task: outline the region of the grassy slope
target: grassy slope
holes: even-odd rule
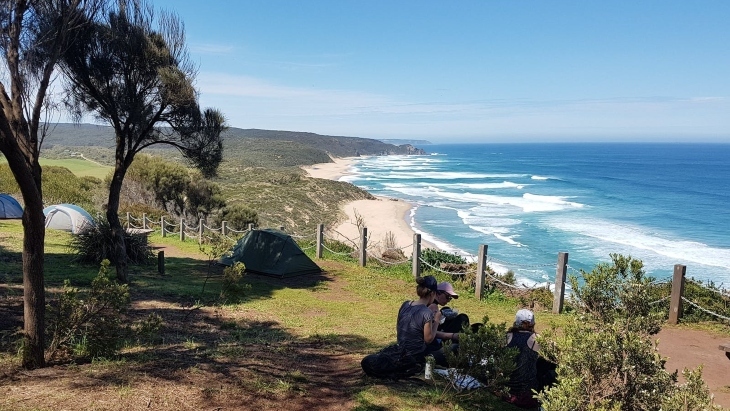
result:
[[[114,169],[111,167],[102,165],[80,158],[56,159],[49,159],[41,158],[40,161],[41,166],[58,166],[67,168],[77,176],[92,176],[103,180]]]
[[[220,269],[207,267],[205,255],[193,241],[181,243],[175,238],[152,235],[153,243],[169,247],[166,269],[165,277],[157,275],[155,266],[135,267],[132,276],[133,315],[139,317],[152,310],[164,317],[163,343],[153,347],[133,345],[127,348],[119,361],[56,368],[57,379],[52,392],[36,397],[32,395],[43,382],[32,378],[14,382],[26,395],[9,395],[0,402],[0,409],[18,409],[29,406],[35,409],[67,408],[72,405],[84,408],[90,405],[71,398],[81,380],[92,373],[102,378],[93,392],[87,391],[83,396],[104,404],[114,397],[115,380],[122,381],[129,398],[146,395],[148,391],[175,392],[182,398],[199,395],[202,380],[222,391],[212,397],[226,403],[231,390],[237,390],[235,398],[259,397],[262,391],[279,398],[294,395],[294,403],[305,400],[322,382],[316,370],[307,371],[307,361],[318,361],[311,355],[329,356],[336,353],[338,367],[343,367],[349,377],[341,377],[343,399],[363,410],[396,409],[452,409],[477,410],[490,403],[502,409],[510,409],[487,394],[476,402],[474,398],[443,396],[439,389],[422,383],[383,384],[360,376],[359,358],[395,340],[394,318],[401,301],[413,297],[414,289],[409,266],[387,269],[357,267],[355,260],[326,258],[318,263],[327,271],[322,275],[283,281],[249,274],[244,280],[253,286],[240,304],[221,305],[217,298],[221,285]],[[88,286],[98,267],[75,264],[65,248],[70,235],[49,229],[46,244],[46,281],[51,299],[67,277],[77,287]],[[267,367],[249,366],[244,383],[231,382],[232,375],[209,373],[202,367],[197,376],[189,375],[184,384],[155,381],[148,382],[147,370],[167,367],[167,352],[173,352],[176,361],[204,364],[210,359],[229,368],[231,372],[250,360],[251,350],[268,352]],[[19,254],[23,230],[19,221],[0,219],[0,258],[7,262],[0,270],[0,296],[8,299],[22,296],[22,278]],[[457,285],[462,297],[452,305],[479,322],[486,313],[495,321],[510,321],[516,307],[516,301],[497,296],[481,301],[474,300],[469,290]],[[15,375],[18,362],[15,351],[9,348],[9,335],[5,335],[0,354],[0,387],[8,382],[1,375]],[[298,352],[306,348],[314,350],[305,358],[300,358]],[[122,403],[104,409],[128,409]],[[547,322],[551,315],[540,313],[540,321]],[[104,382],[103,375],[116,375],[114,379]],[[275,370],[282,365],[286,371],[280,375]],[[205,398],[185,401],[209,401]]]

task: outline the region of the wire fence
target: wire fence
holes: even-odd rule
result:
[[[566,284],[566,273],[578,278],[586,273],[567,264],[567,252],[558,254],[558,263],[526,264],[500,259],[486,253],[486,247],[480,263],[480,256],[464,256],[478,263],[442,263],[438,266],[420,255],[420,235],[415,235],[412,244],[398,246],[389,234],[383,242],[367,241],[373,236],[367,234],[367,228],[361,227],[359,237],[351,238],[331,228],[327,229],[320,223],[316,232],[307,234],[288,233],[299,245],[303,251],[314,250],[317,258],[322,258],[325,250],[332,256],[358,258],[363,266],[369,261],[385,267],[412,264],[414,276],[420,275],[420,269],[450,276],[455,279],[476,278],[482,277],[482,286],[486,288],[497,285],[508,290],[530,291],[542,288],[557,294],[571,291],[570,284]],[[672,278],[656,280],[644,285],[653,288],[656,299],[648,303],[654,306],[666,303],[674,304],[673,294],[679,292],[676,302],[682,301],[695,310],[730,324],[730,291],[711,283],[706,285],[694,280],[685,280],[682,273],[682,287],[677,287]],[[220,238],[233,242],[255,228],[252,224],[241,230],[231,227],[224,221],[220,227],[209,226],[202,218],[195,226],[181,219],[176,223],[163,217],[158,221],[149,219],[144,213],[140,219],[128,213],[126,223],[127,229],[155,231],[159,230],[162,236],[178,234],[183,242],[187,237],[195,238],[200,242],[213,242]],[[547,268],[555,269],[556,277],[553,283],[545,276],[546,281],[528,284],[523,281],[519,283],[509,272],[513,270],[543,270]],[[706,293],[716,296],[692,299],[681,294],[686,283],[692,286],[692,295]],[[508,269],[506,274],[498,275],[494,269],[495,264]],[[562,311],[562,294],[554,300],[561,300],[558,312]],[[475,291],[480,299],[482,290],[477,287]],[[698,299],[713,307],[699,303]],[[561,254],[566,259],[561,263]],[[408,255],[411,249],[414,255]]]

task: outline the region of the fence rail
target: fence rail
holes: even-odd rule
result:
[[[475,298],[482,300],[487,284],[487,277],[493,282],[509,288],[528,290],[536,288],[524,285],[520,286],[505,282],[490,273],[488,269],[490,262],[495,262],[507,267],[521,267],[538,268],[555,267],[556,272],[554,281],[552,312],[556,314],[562,313],[564,305],[567,271],[576,274],[580,273],[568,265],[568,252],[559,252],[556,264],[525,265],[501,260],[487,254],[488,246],[484,244],[480,245],[476,259],[476,271],[456,272],[433,266],[421,257],[421,234],[414,234],[412,244],[401,247],[384,247],[382,252],[393,251],[405,256],[405,250],[411,248],[411,256],[397,261],[389,260],[367,253],[378,247],[368,246],[369,236],[367,227],[360,227],[359,238],[351,239],[334,230],[325,233],[324,224],[319,224],[314,235],[289,234],[296,239],[310,239],[302,250],[315,249],[315,257],[322,260],[324,249],[334,255],[353,256],[353,253],[333,250],[326,245],[326,240],[338,241],[352,247],[360,265],[365,267],[369,258],[386,266],[404,264],[410,261],[412,265],[412,273],[414,277],[420,277],[423,266],[431,270],[454,276],[475,275]],[[206,232],[214,233],[231,240],[256,228],[252,223],[244,230],[236,230],[223,221],[220,227],[209,227],[202,218],[196,226],[189,225],[184,219],[180,219],[177,224],[162,217],[157,221],[149,219],[145,213],[138,219],[127,212],[126,219],[127,229],[158,231],[153,227],[158,227],[162,237],[172,234],[179,234],[180,241],[185,241],[187,237],[196,237],[199,243],[214,240]],[[686,303],[707,314],[730,323],[730,317],[709,310],[684,296],[686,280],[686,265],[676,264],[672,278],[655,282],[650,285],[657,286],[671,282],[671,294],[649,303],[653,305],[669,300],[669,324],[677,324],[682,314],[682,304]],[[715,292],[723,299],[730,299],[730,291],[723,289],[719,290],[700,285],[705,289]],[[547,281],[546,289],[550,289],[551,283]],[[284,231],[285,227],[279,226],[280,231]]]

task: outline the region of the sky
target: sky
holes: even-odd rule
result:
[[[423,139],[435,142],[642,141],[730,142],[730,0],[675,1],[511,0],[414,1],[406,0],[307,0],[234,0],[151,0],[156,9],[175,12],[184,22],[190,57],[198,67],[197,83],[202,106],[221,109],[231,127],[314,132],[319,134],[386,139]]]

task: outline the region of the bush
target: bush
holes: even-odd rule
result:
[[[222,221],[226,221],[228,226],[236,230],[241,231],[246,229],[250,223],[256,226],[259,224],[259,220],[257,212],[245,206],[238,204],[233,204],[225,207],[221,212],[217,218],[216,221],[217,226],[221,226]]]
[[[689,407],[689,404],[711,404],[709,393],[702,389],[701,370],[696,371],[688,385],[677,387],[677,373],[669,373],[664,369],[665,359],[659,355],[651,336],[659,331],[663,316],[651,310],[650,301],[655,297],[651,278],[644,275],[642,262],[628,257],[612,254],[612,264],[599,264],[590,273],[582,272],[583,284],[571,275],[574,306],[582,312],[572,315],[566,326],[558,332],[549,329],[539,337],[543,355],[557,364],[558,383],[538,396],[545,411],[594,411],[601,410],[622,411],[676,409],[712,409]]]
[[[647,410],[658,410],[663,398],[670,393],[676,381],[676,373],[670,374],[664,368],[665,361],[659,354],[647,334],[626,328],[626,321],[618,321],[607,324],[595,321],[590,315],[574,316],[558,336],[546,331],[540,337],[542,355],[557,363],[558,384],[539,395],[544,410],[557,411],[620,410],[624,411]]]
[[[251,288],[250,284],[241,283],[244,274],[245,268],[244,264],[240,262],[236,262],[233,266],[227,267],[223,270],[223,279],[220,297],[228,302],[238,302],[245,294]]]
[[[94,227],[89,228],[82,233],[71,238],[69,246],[76,254],[79,261],[83,262],[98,263],[106,259],[115,264],[112,239],[112,231],[108,221],[104,218],[97,218]],[[147,264],[154,256],[152,250],[148,243],[148,239],[146,235],[142,234],[131,234],[127,233],[125,236],[125,244],[127,252],[127,256],[129,264]]]
[[[506,385],[510,375],[516,369],[515,359],[518,349],[505,347],[507,328],[505,323],[497,324],[490,323],[488,317],[484,316],[482,326],[475,331],[468,329],[459,334],[459,348],[456,354],[449,349],[450,343],[446,343],[444,349],[449,366],[455,370],[461,375],[468,375],[476,378],[491,391],[499,391],[506,392]]]
[[[569,276],[569,280],[573,290],[571,301],[572,305],[594,317],[600,323],[607,324],[619,320],[624,321],[630,330],[645,332],[652,335],[658,333],[664,316],[651,308],[653,278],[645,275],[642,261],[611,253],[612,264],[603,263],[599,264],[589,273],[581,271],[583,284],[574,276]]]
[[[438,250],[428,248],[423,250],[420,257],[422,261],[428,265],[433,266],[438,268],[441,263],[460,264],[466,264],[467,262],[464,258],[456,254],[446,252]]]
[[[118,283],[108,275],[110,261],[103,260],[98,276],[93,279],[89,293],[81,293],[78,289],[71,286],[67,279],[64,283],[63,290],[56,303],[48,307],[48,324],[47,331],[50,335],[48,353],[49,358],[54,358],[63,353],[82,358],[100,358],[115,355],[123,345],[125,339],[129,334],[129,328],[124,325],[123,316],[130,304],[128,285]]]

